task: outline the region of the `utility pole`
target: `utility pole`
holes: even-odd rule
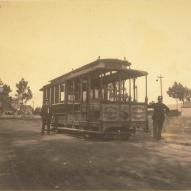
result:
[[[3,83],[1,79],[0,80],[0,114],[1,114],[3,110],[3,106],[1,105],[3,105],[2,100],[2,95],[4,88],[3,87]]]
[[[162,79],[165,78],[161,75],[157,76],[158,79],[156,80],[157,82],[159,78],[160,83],[160,87],[161,97],[163,97],[163,92]]]
[[[138,103],[138,88],[136,84],[135,89],[135,96],[136,94],[135,98]]]

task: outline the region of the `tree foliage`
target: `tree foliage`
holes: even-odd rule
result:
[[[23,77],[16,85],[17,90],[15,91],[17,92],[16,95],[16,96],[18,100],[21,104],[26,104],[31,98],[32,100],[32,97],[33,95],[31,90],[29,86],[28,85],[28,81],[25,81]]]
[[[167,93],[169,96],[173,98],[183,102],[184,104],[185,100],[187,101],[190,101],[191,95],[191,89],[187,88],[189,87],[183,86],[181,83],[175,82],[174,83],[172,86],[173,87],[169,87]]]
[[[2,84],[2,91],[0,93],[0,101],[3,108],[10,108],[11,106],[11,96],[8,94],[10,94],[12,90],[11,90],[10,86],[9,86],[6,84]]]

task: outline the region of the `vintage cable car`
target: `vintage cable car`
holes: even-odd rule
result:
[[[148,125],[147,114],[147,77],[148,73],[144,71],[130,69],[131,63],[125,60],[115,59],[102,59],[98,58],[97,60],[56,78],[50,81],[51,82],[40,89],[43,93],[43,100],[48,99],[52,109],[53,126],[59,131],[75,132],[87,135],[98,135],[111,138],[117,136],[128,138],[133,133],[135,133],[136,128],[142,128],[146,130]],[[141,77],[145,77],[145,89],[145,96],[143,102],[138,102],[136,80]]]

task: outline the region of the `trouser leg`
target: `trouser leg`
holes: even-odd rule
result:
[[[164,120],[160,120],[158,124],[159,124],[158,127],[158,138],[161,139],[161,136],[163,125]]]
[[[53,130],[52,128],[53,132],[56,132],[56,127],[57,121],[56,123],[56,118],[54,116],[54,118],[53,121],[54,119],[53,124]]]
[[[47,122],[47,131],[49,135],[50,133],[50,119],[48,117]]]
[[[161,139],[161,135],[162,129],[160,126],[158,129],[158,134],[157,138],[160,139]]]
[[[154,120],[153,123],[153,137],[156,138],[157,138],[158,129],[158,125],[156,120]]]
[[[45,126],[46,122],[44,118],[42,120],[42,126],[41,131],[43,134],[45,130]]]

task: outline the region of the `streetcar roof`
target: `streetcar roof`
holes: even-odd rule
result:
[[[115,59],[98,59],[94,61],[81,67],[74,70],[51,80],[50,81],[50,82],[54,82],[60,79],[64,79],[65,78],[66,80],[80,76],[86,74],[90,72],[93,72],[97,70],[102,70],[106,69],[111,70],[121,70],[126,69],[126,67],[131,65],[131,63],[125,60]]]
[[[121,80],[125,80],[133,78],[137,78],[139,77],[148,75],[148,73],[144,71],[131,69],[127,69],[125,70],[124,70],[119,73],[115,73],[111,75],[106,76],[104,77],[104,81],[107,83],[118,81],[120,77]]]
[[[104,72],[115,71],[117,72],[110,75],[104,77],[109,81],[115,81],[119,75],[119,73],[116,71],[120,71],[120,74],[121,79],[124,79],[135,78],[147,75],[148,73],[144,71],[129,69],[126,67],[131,65],[131,63],[125,60],[113,59],[98,59],[94,61],[77,69],[73,70],[70,72],[60,76],[51,80],[50,83],[42,87],[40,90],[42,90],[47,87],[51,86],[51,85],[66,81],[67,80],[73,79],[80,76],[88,74],[88,73],[97,72],[101,74],[101,72]]]

